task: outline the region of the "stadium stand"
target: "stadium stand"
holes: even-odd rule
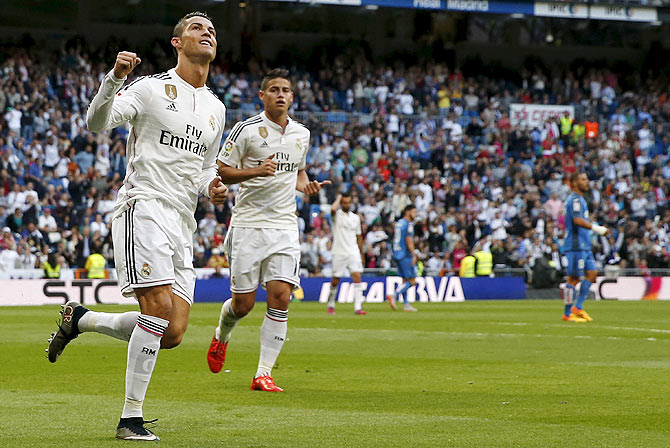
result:
[[[293,71],[295,96],[293,115],[312,130],[312,147],[308,159],[310,178],[333,180],[333,186],[315,199],[299,198],[297,211],[302,232],[302,266],[304,275],[330,275],[330,224],[327,207],[339,190],[351,190],[362,218],[367,269],[391,269],[392,223],[406,204],[415,203],[420,216],[416,227],[418,257],[429,272],[457,273],[464,256],[489,247],[496,267],[523,269],[530,277],[538,259],[560,274],[564,266],[559,248],[564,226],[562,199],[567,195],[566,177],[577,169],[587,173],[592,182],[590,207],[599,222],[614,229],[613,236],[599,240],[596,258],[602,270],[669,268],[670,254],[670,163],[670,93],[662,77],[649,76],[635,82],[605,68],[558,72],[535,67],[520,71],[516,80],[487,78],[437,64],[411,67],[376,65],[355,54],[339,56],[319,72]],[[91,49],[82,40],[74,40],[55,55],[33,46],[1,44],[0,77],[0,225],[4,226],[0,249],[0,270],[43,268],[49,255],[62,267],[83,267],[95,246],[113,267],[110,228],[115,195],[125,176],[127,129],[118,128],[107,134],[90,134],[85,127],[85,110],[111,60],[111,49]],[[261,105],[257,95],[262,67],[252,64],[246,73],[233,73],[226,64],[218,64],[210,75],[210,86],[228,107],[228,129],[238,120],[257,113]],[[202,197],[197,210],[198,231],[194,238],[196,267],[227,267],[221,251],[234,200],[234,187],[226,204],[216,207]],[[509,111],[512,104],[573,105],[575,118],[550,118],[535,126],[516,123]],[[137,76],[169,68],[170,55],[157,46],[138,68]]]

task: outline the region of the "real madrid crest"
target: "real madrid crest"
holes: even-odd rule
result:
[[[141,273],[143,277],[147,277],[151,274],[151,270],[150,266],[146,263],[144,263],[141,270]]]
[[[259,135],[264,139],[268,137],[268,131],[266,127],[262,126],[260,127],[259,128]]]
[[[177,97],[177,89],[175,85],[169,84],[165,84],[165,90],[166,94],[171,100],[175,100]]]
[[[216,131],[215,126],[215,117],[212,115],[210,115],[209,124],[213,131]]]

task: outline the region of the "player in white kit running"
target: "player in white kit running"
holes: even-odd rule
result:
[[[210,64],[216,54],[217,43],[214,25],[206,14],[197,12],[186,15],[175,26],[171,42],[177,54],[177,66],[165,73],[139,78],[122,88],[127,76],[141,60],[135,53],[124,51],[118,54],[113,70],[106,74],[86,114],[89,131],[100,132],[129,122],[131,126],[127,144],[128,165],[123,187],[119,190],[112,223],[115,263],[122,294],[137,297],[141,312],[113,313],[94,312],[75,302],[68,302],[63,311],[63,320],[48,347],[49,361],[55,362],[69,342],[83,332],[92,331],[102,333],[128,342],[125,403],[116,436],[126,440],[158,440],[157,436],[145,427],[142,406],[159,350],[178,346],[186,330],[195,287],[192,241],[196,225],[194,214],[199,193],[206,195],[216,204],[226,200],[226,188],[217,176],[216,161],[225,124],[225,106],[205,85]]]
[[[335,314],[335,308],[337,288],[341,278],[351,274],[354,291],[354,313],[360,315],[368,314],[361,307],[365,299],[362,288],[361,279],[364,263],[364,258],[362,234],[360,217],[351,211],[352,197],[348,192],[338,196],[336,200],[331,207],[331,215],[333,222],[333,259],[332,263],[333,271],[331,283],[331,288],[328,301],[328,314]]]
[[[309,129],[287,116],[293,97],[288,70],[276,69],[268,73],[262,80],[259,96],[264,105],[264,111],[248,120],[237,123],[230,132],[218,158],[219,173],[225,184],[240,183],[229,230],[226,236],[225,249],[230,265],[232,298],[223,303],[219,321],[207,355],[210,370],[216,374],[222,369],[231,332],[239,320],[248,314],[255,304],[256,292],[259,285],[267,290],[267,310],[260,334],[261,343],[259,364],[251,386],[252,390],[280,392],[271,375],[272,369],[284,343],[287,331],[288,307],[292,291],[299,288],[300,253],[295,194],[296,190],[308,195],[316,194],[328,182],[309,181],[305,168],[305,161],[310,141]]]

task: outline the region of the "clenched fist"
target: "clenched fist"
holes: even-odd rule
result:
[[[116,78],[121,79],[125,78],[141,61],[141,60],[136,53],[124,51],[118,53],[115,63],[113,71]]]
[[[209,191],[210,199],[214,205],[219,205],[225,202],[227,195],[227,187],[224,185],[219,177],[217,177],[211,181],[209,185]]]

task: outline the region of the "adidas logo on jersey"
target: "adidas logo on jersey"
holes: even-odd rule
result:
[[[175,103],[171,103],[166,107],[166,111],[167,110],[178,112],[178,108],[177,110]]]
[[[269,146],[266,141],[262,141],[264,142],[259,146],[262,148],[268,147]]]

